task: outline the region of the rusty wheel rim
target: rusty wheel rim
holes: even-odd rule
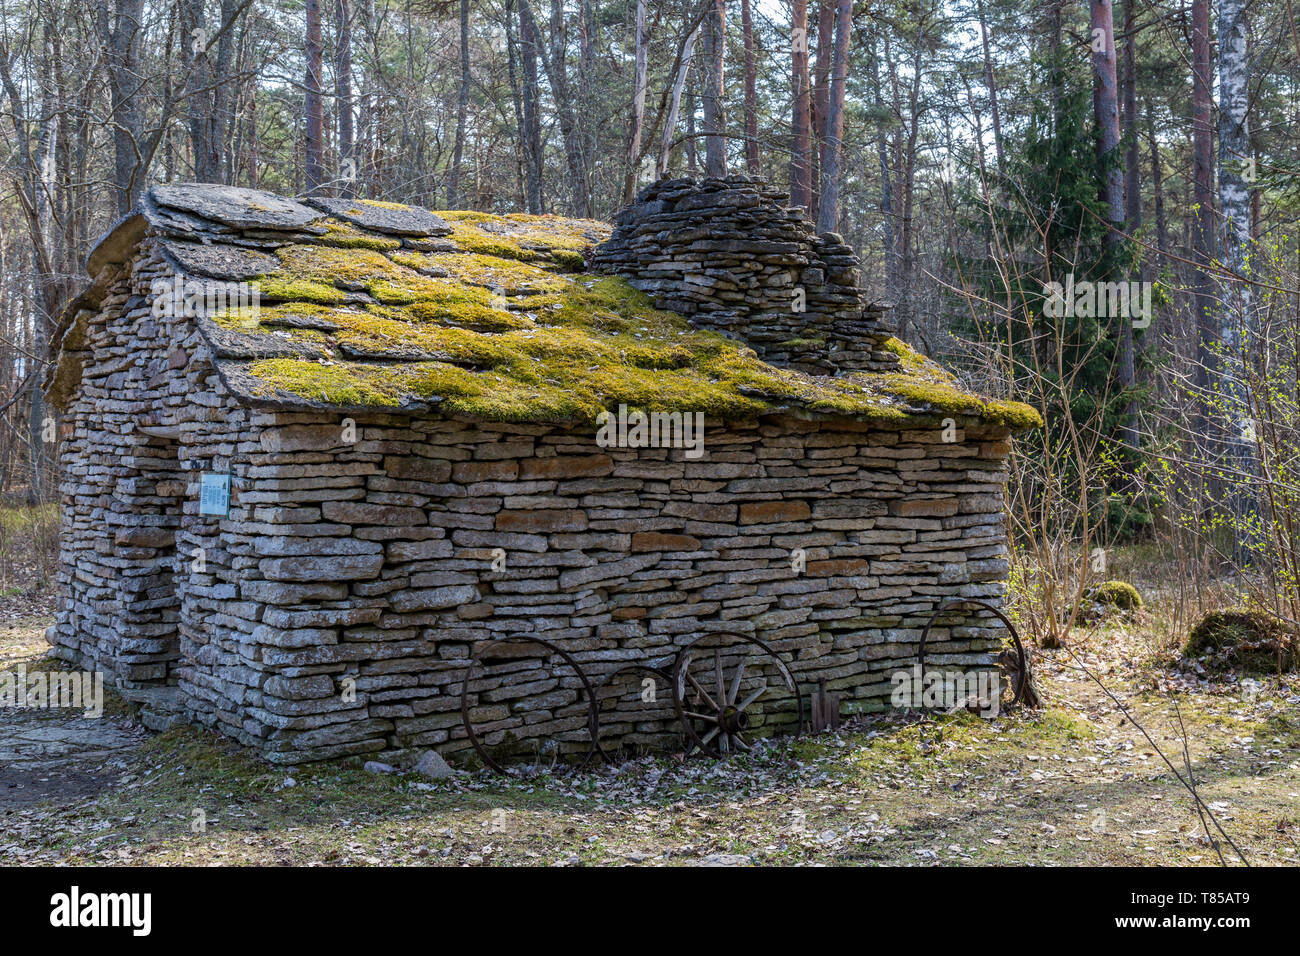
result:
[[[958,599],[941,604],[929,618],[921,634],[918,651],[918,661],[919,677],[924,684],[926,646],[929,634],[939,616],[947,611],[966,606],[973,606],[981,608],[991,613],[1006,626],[1012,640],[1015,652],[1015,687],[1012,699],[1007,706],[1008,710],[1018,706],[1023,698],[1028,677],[1028,665],[1027,654],[1015,627],[1002,610],[986,602],[974,599]]]
[[[672,676],[664,669],[637,662],[622,665],[609,673],[595,686],[595,707],[599,718],[601,701],[601,691],[612,684],[619,676],[629,673],[641,672],[663,681],[665,685],[671,685]],[[597,754],[608,765],[612,765],[616,762],[609,752],[605,750],[599,738],[599,719],[596,726],[596,734],[593,738],[587,761]]]
[[[516,638],[492,640],[486,644],[489,649],[494,645],[528,643],[541,646],[560,658],[578,677],[586,695],[588,708],[588,732],[593,742],[599,742],[598,712],[593,687],[585,674],[571,655],[553,643],[540,638],[521,636]],[[462,721],[467,737],[486,767],[502,776],[513,776],[509,769],[492,757],[474,730],[469,714],[469,692],[475,669],[482,667],[484,654],[481,647],[470,661],[462,682],[461,701]],[[590,747],[581,762],[572,768],[575,773],[586,767],[596,751],[597,747]]]
[[[804,718],[802,695],[793,674],[783,658],[763,641],[746,635],[723,633],[704,635],[684,647],[675,661],[671,685],[674,704],[687,744],[687,757],[697,752],[720,756],[733,752],[745,752],[751,749],[751,738],[747,736],[754,725],[755,707],[771,687],[765,677],[759,689],[743,693],[746,670],[758,665],[775,668],[779,684],[795,703],[795,736],[802,734]],[[704,659],[710,668],[702,680],[691,673],[690,666],[705,650],[701,643],[730,639],[730,645],[712,647],[712,660]],[[748,645],[740,659],[728,675],[722,660],[724,650],[734,653],[736,647]]]

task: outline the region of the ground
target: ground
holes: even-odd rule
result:
[[[464,773],[446,782],[365,772],[358,764],[274,768],[223,739],[190,727],[150,735],[132,725],[124,703],[112,699],[102,719],[0,712],[0,860],[38,864],[623,864],[744,863],[773,864],[1021,864],[1214,865],[1219,860],[1205,838],[1190,796],[1138,730],[1063,651],[1034,653],[1045,709],[986,720],[973,715],[860,719],[836,733],[785,741],[724,761],[644,757],[617,768],[570,777],[537,776],[514,780]],[[1178,671],[1140,616],[1075,634],[1079,657],[1128,708],[1182,772],[1181,716],[1201,797],[1251,864],[1300,864],[1300,682],[1295,675],[1243,683],[1230,676],[1212,682]],[[0,625],[0,669],[52,666],[43,656],[45,616]],[[9,765],[15,752],[28,764]]]

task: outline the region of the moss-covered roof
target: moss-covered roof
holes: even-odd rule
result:
[[[222,376],[236,397],[253,404],[347,410],[442,411],[500,421],[592,421],[601,410],[624,404],[649,410],[700,411],[711,417],[740,420],[783,409],[901,424],[951,415],[1022,428],[1041,423],[1028,406],[988,400],[959,390],[952,377],[896,340],[888,344],[901,356],[898,373],[822,378],[767,366],[749,348],[715,333],[695,329],[683,316],[660,310],[620,278],[585,272],[586,253],[610,233],[605,223],[559,217],[428,211],[398,204],[336,199],[301,203],[250,190],[184,184],[154,188],[145,196],[141,211],[163,254],[182,276],[212,282],[247,282],[260,293],[259,307],[226,307],[196,318]],[[125,258],[122,240],[110,234],[97,250],[98,265]],[[138,220],[118,225],[135,243],[142,239]]]

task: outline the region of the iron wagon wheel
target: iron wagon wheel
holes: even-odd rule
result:
[[[661,681],[666,685],[671,684],[672,678],[668,672],[660,668],[637,662],[633,662],[619,667],[609,673],[595,687],[595,706],[597,714],[596,734],[593,736],[591,749],[587,757],[588,762],[597,752],[607,764],[614,764],[614,760],[601,744],[599,737],[599,718],[601,702],[601,692],[612,685],[616,678],[622,675],[639,672]]]
[[[803,698],[797,682],[784,659],[764,641],[741,634],[718,633],[704,635],[684,647],[676,658],[671,685],[677,715],[687,739],[687,756],[697,752],[721,755],[737,750],[748,751],[751,743],[746,735],[756,736],[769,717],[779,717],[776,706],[765,707],[762,698],[773,690],[765,704],[774,705],[793,703],[795,735],[802,732],[804,717]],[[708,659],[706,642],[718,642],[725,639],[732,642],[726,646],[712,646],[712,660]],[[725,672],[723,655],[737,659],[729,676]],[[692,664],[702,660],[705,666],[698,677],[691,669]],[[777,679],[776,687],[769,687],[768,676],[761,671],[773,671]],[[745,687],[746,669],[750,671],[750,687]],[[755,672],[759,674],[760,684],[753,688]],[[769,729],[776,729],[777,719],[773,719]],[[712,683],[713,693],[705,688]]]
[[[1022,702],[1030,678],[1027,654],[1015,627],[1002,610],[986,602],[972,599],[958,599],[940,605],[927,621],[920,638],[918,653],[918,677],[924,687],[926,645],[929,634],[938,617],[947,611],[970,605],[989,611],[1006,626],[1013,643],[1011,652],[1000,655],[999,665],[1009,678],[1008,683],[1013,686],[1013,693],[1007,709],[1014,708]]]
[[[540,638],[525,636],[494,640],[488,646],[532,643],[541,646],[560,658],[577,675],[586,694],[588,709],[588,732],[592,741],[599,740],[598,715],[593,687],[584,672],[567,652],[553,643]],[[462,683],[461,700],[462,722],[468,738],[485,765],[498,774],[509,775],[509,771],[490,754],[474,730],[469,714],[469,691],[475,669],[482,666],[484,657],[481,649],[471,660]],[[590,748],[583,759],[574,769],[581,770],[590,762],[595,750]]]

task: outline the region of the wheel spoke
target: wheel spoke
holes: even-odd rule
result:
[[[725,754],[729,752],[729,735],[725,733],[718,737],[719,745],[719,752]]]
[[[738,733],[733,735],[733,741],[737,744],[739,748],[745,751],[749,751],[750,747],[744,740],[742,735]]]
[[[715,673],[717,692],[720,700],[726,701],[726,690],[720,653],[720,649],[715,648]]]
[[[749,658],[748,651],[746,657],[742,658],[738,664],[727,698],[727,704],[735,704],[742,682],[746,663]]]
[[[689,711],[684,711],[685,716],[697,719],[709,724],[716,724],[718,719],[716,714],[707,714]]]
[[[701,740],[701,744],[707,745],[720,731],[722,727],[716,726],[708,732]]]
[[[686,678],[701,696],[710,708],[720,711],[722,709],[712,698],[688,670],[684,671]],[[687,666],[690,666],[688,661]]]
[[[738,712],[744,711],[760,697],[768,688],[766,681],[752,693],[741,703],[737,707]]]

